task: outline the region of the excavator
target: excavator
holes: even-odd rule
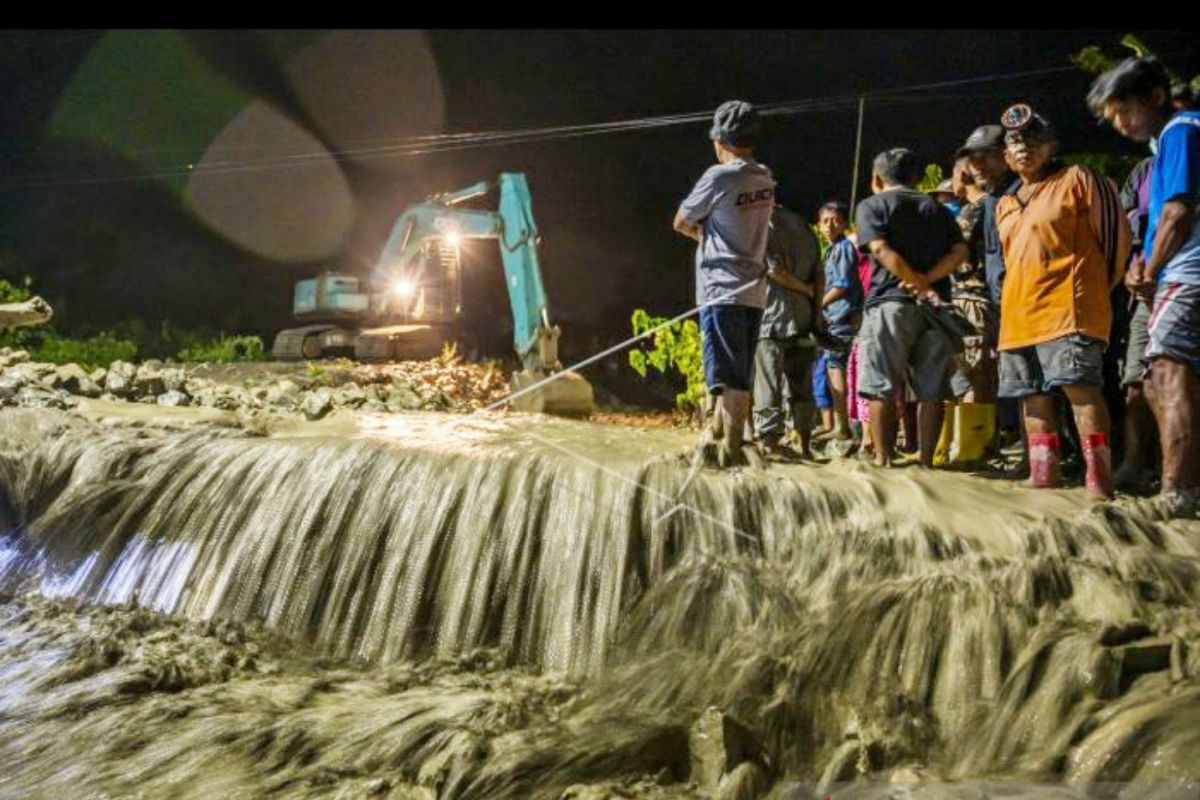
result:
[[[281,330],[274,340],[273,355],[278,360],[311,360],[332,356],[349,356],[365,361],[432,358],[455,338],[462,313],[462,279],[460,246],[464,240],[486,239],[498,242],[513,317],[514,343],[523,368],[512,375],[514,409],[584,417],[594,409],[593,387],[580,375],[563,369],[558,357],[559,326],[552,324],[538,258],[538,232],[533,219],[531,197],[524,173],[502,173],[496,182],[482,181],[457,191],[439,194],[406,209],[397,221],[369,280],[333,270],[295,284],[293,312],[301,327]],[[497,211],[458,207],[464,203],[497,190],[499,198]]]

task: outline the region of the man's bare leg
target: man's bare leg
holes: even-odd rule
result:
[[[874,462],[876,466],[889,466],[894,456],[895,438],[895,403],[890,397],[886,400],[870,399],[870,418],[869,422],[874,446]]]
[[[846,370],[828,365],[827,371],[829,391],[832,402],[832,413],[834,421],[832,437],[844,440],[850,438],[847,397],[847,387]]]
[[[1153,467],[1153,444],[1158,430],[1149,397],[1153,393],[1152,382],[1148,379],[1142,383],[1127,386],[1124,431],[1124,451],[1123,462],[1114,477],[1115,486],[1123,491],[1136,491],[1143,488]]]
[[[917,404],[917,420],[919,451],[919,460],[922,467],[932,468],[937,443],[941,430],[944,412],[944,404],[940,401],[922,401]]]
[[[1197,444],[1200,439],[1197,430],[1198,416],[1194,405],[1200,397],[1200,381],[1187,365],[1164,356],[1152,359],[1150,379],[1153,383],[1153,397],[1162,451],[1162,491],[1164,495],[1195,490],[1200,486],[1197,473],[1200,469],[1200,454],[1197,450]]]

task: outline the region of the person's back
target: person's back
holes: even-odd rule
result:
[[[768,297],[765,279],[768,231],[774,197],[775,182],[768,168],[749,156],[714,165],[707,170],[680,209],[686,219],[702,223],[703,235],[696,253],[697,304],[718,303],[763,308]],[[738,290],[757,280],[754,285]],[[736,291],[734,297],[724,296]]]
[[[706,385],[710,393],[719,398],[710,431],[720,442],[716,454],[719,463],[727,464],[742,459],[742,432],[749,409],[749,392],[763,308],[766,302],[766,254],[770,219],[776,186],[769,169],[754,160],[753,149],[761,126],[757,114],[751,104],[736,100],[724,103],[716,110],[709,134],[717,164],[708,168],[677,210],[673,226],[676,231],[696,241],[696,278]]]
[[[873,195],[859,203],[857,215],[860,241],[868,242],[884,231],[889,246],[901,256],[915,272],[927,275],[938,262],[961,238],[955,220],[946,209],[926,194],[905,186],[898,186]],[[882,302],[916,302],[913,294],[902,287],[900,279],[873,258],[870,286],[865,305],[871,307]],[[950,301],[951,282],[947,276],[930,285],[943,301]]]
[[[800,216],[781,206],[776,206],[770,221],[767,251],[767,260],[774,268],[783,270],[799,281],[813,284],[820,264],[820,248],[815,236]],[[760,338],[784,338],[809,335],[814,327],[813,301],[810,297],[769,280],[765,282],[767,296],[760,331]]]

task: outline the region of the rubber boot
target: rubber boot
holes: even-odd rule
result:
[[[1111,454],[1108,436],[1106,433],[1093,433],[1086,436],[1084,440],[1084,455],[1086,466],[1086,485],[1088,493],[1093,496],[1101,498],[1111,498],[1114,493],[1111,465]]]
[[[1028,437],[1029,443],[1029,456],[1030,478],[1031,485],[1036,488],[1053,488],[1058,486],[1060,482],[1059,461],[1059,437],[1057,433],[1030,433]]]
[[[981,403],[965,403],[955,405],[953,419],[953,440],[956,446],[951,449],[950,461],[956,464],[970,464],[984,460],[988,445],[995,436],[996,405]]]
[[[952,445],[954,438],[954,423],[959,405],[955,403],[947,403],[937,444],[935,448],[933,463],[935,467],[945,466],[951,461]]]

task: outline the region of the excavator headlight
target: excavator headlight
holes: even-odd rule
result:
[[[408,299],[414,294],[416,286],[411,280],[404,278],[399,278],[394,281],[393,286],[393,290],[396,295],[402,299]]]

